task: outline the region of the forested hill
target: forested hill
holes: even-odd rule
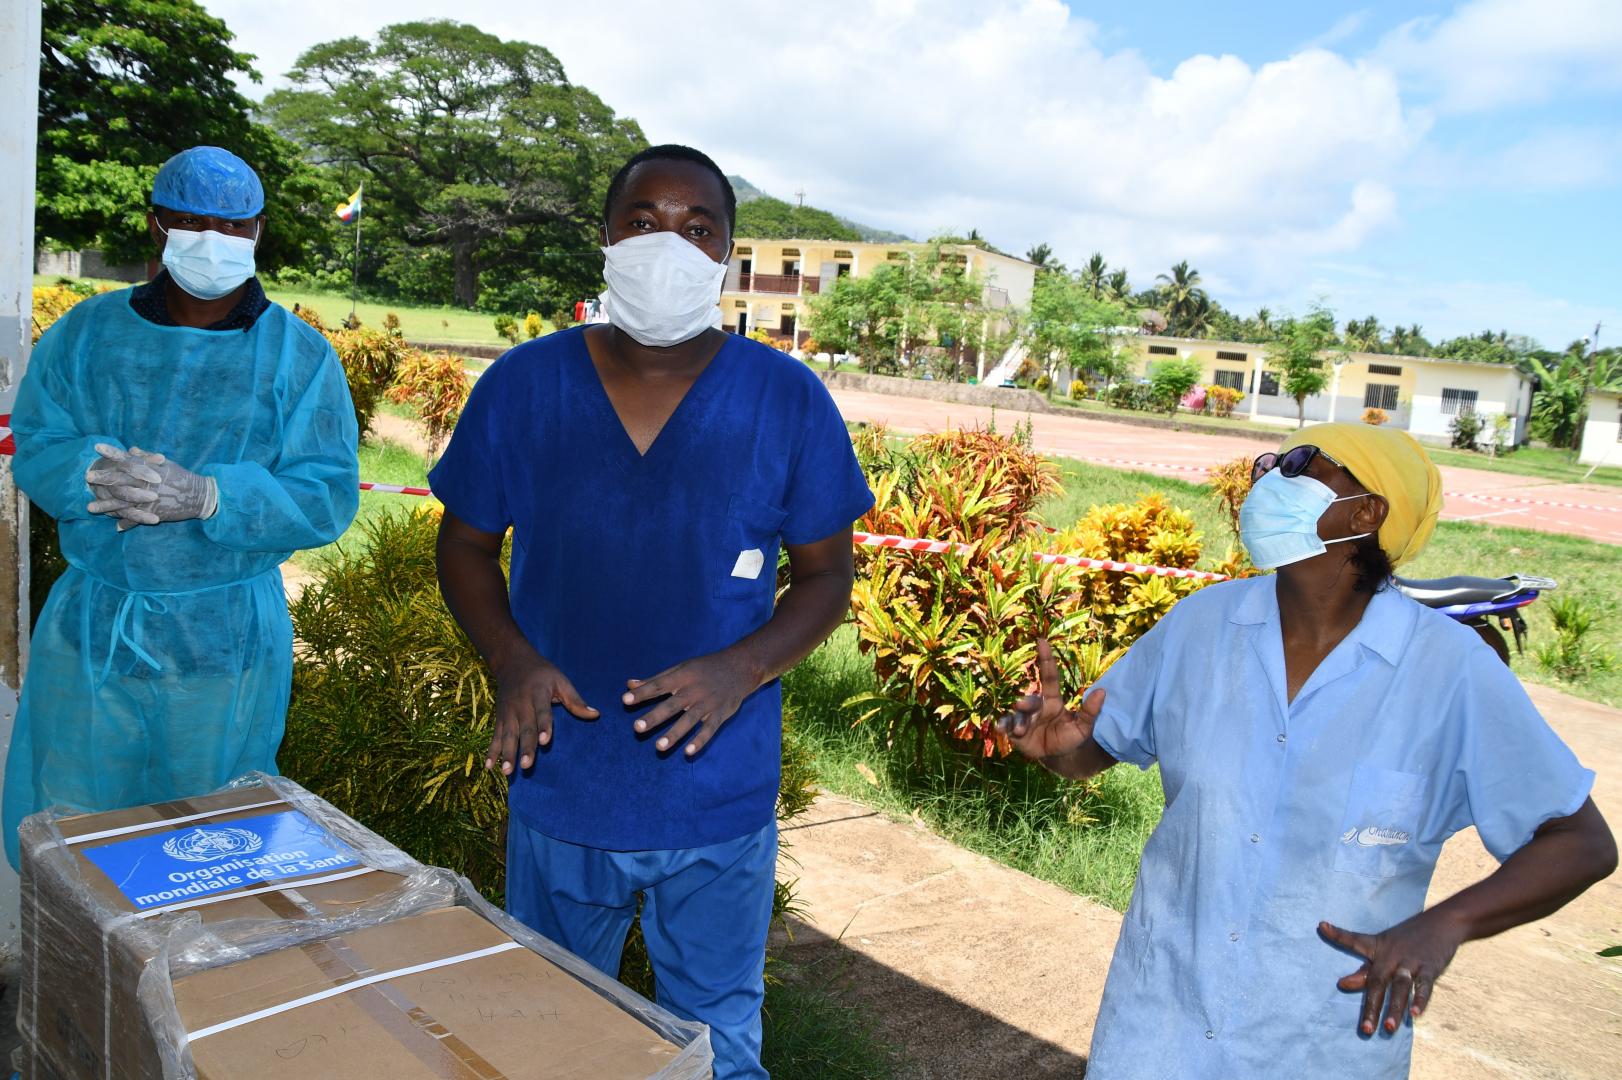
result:
[[[740,176],[729,176],[738,200],[738,235],[748,237],[893,242],[908,240],[903,234],[874,228],[810,206],[798,206],[768,195]]]

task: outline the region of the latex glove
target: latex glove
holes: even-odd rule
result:
[[[101,456],[86,470],[86,481],[96,498],[86,508],[89,512],[119,517],[118,529],[122,532],[138,523],[124,516],[131,507],[152,505],[160,499],[155,489],[162,483],[162,475],[142,459],[109,444],[97,444],[96,449]]]
[[[126,463],[130,475],[158,475],[157,484],[147,489],[157,497],[152,501],[132,500],[119,515],[124,520],[146,525],[211,517],[217,510],[217,485],[215,479],[197,474],[169,460],[163,454],[147,452],[132,446],[128,457],[137,460]],[[125,489],[119,487],[117,494],[123,498]],[[144,474],[135,472],[142,467],[146,468]]]
[[[209,518],[217,510],[217,484],[212,478],[201,476],[169,460],[162,454],[148,452],[133,447],[126,453],[103,443],[96,447],[103,457],[87,471],[86,478],[98,499],[87,507],[91,512],[111,514],[119,518],[119,532],[137,525],[155,525],[162,522]]]

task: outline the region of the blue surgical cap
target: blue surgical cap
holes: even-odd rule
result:
[[[258,175],[245,161],[224,149],[207,145],[193,147],[174,155],[161,166],[154,181],[152,199],[154,205],[175,211],[236,220],[257,217],[264,209],[264,191]]]

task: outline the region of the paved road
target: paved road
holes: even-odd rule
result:
[[[1622,488],[1575,484],[1443,465],[1444,519],[1484,521],[1567,534],[1622,545]],[[1079,416],[1050,414],[1031,416],[1035,446],[1045,453],[1201,482],[1210,465],[1276,448],[1277,441],[1246,434],[1223,436],[1142,427]],[[985,426],[993,418],[990,408],[837,389],[832,394],[846,421],[883,422],[902,432],[935,431],[951,426]],[[998,427],[1006,431],[1025,417],[1004,411],[997,416]]]

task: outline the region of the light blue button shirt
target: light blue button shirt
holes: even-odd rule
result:
[[[1321,920],[1359,932],[1380,932],[1420,912],[1443,840],[1472,824],[1500,862],[1526,843],[1541,823],[1576,812],[1594,781],[1540,716],[1513,675],[1472,631],[1388,589],[1373,596],[1362,619],[1289,703],[1274,577],[1214,585],[1183,600],[1100,680],[1108,695],[1093,736],[1110,755],[1143,768],[1159,763],[1167,809],[1147,844],[1110,971],[1089,1059],[1089,1080],[1213,1077],[1388,1078],[1408,1075],[1412,1028],[1367,1039],[1356,1033],[1361,997],[1335,988],[1362,960],[1324,942],[1315,930]]]

